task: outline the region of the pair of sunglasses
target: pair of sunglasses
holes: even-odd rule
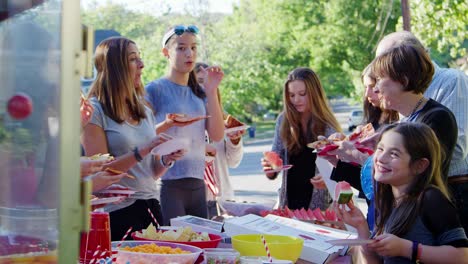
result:
[[[186,26],[182,25],[177,25],[171,30],[165,34],[162,40],[162,47],[164,47],[167,43],[167,42],[174,34],[178,36],[179,36],[186,32],[191,33],[197,35],[199,32],[199,28],[193,25]]]
[[[183,34],[185,32],[193,33],[194,34],[198,34],[199,32],[199,28],[193,25],[186,26],[182,25],[179,25],[174,27],[174,33],[179,36]]]

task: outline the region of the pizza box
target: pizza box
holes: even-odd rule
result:
[[[215,234],[220,236],[223,238],[227,238],[227,235],[223,231],[223,223],[194,216],[190,215],[178,217],[170,219],[171,226],[175,226],[182,227],[190,226],[196,232],[206,232],[211,234]]]
[[[287,235],[299,237],[304,239],[304,247],[301,254],[300,259],[314,263],[325,263],[334,259],[347,250],[346,246],[334,246],[326,242],[327,240],[346,239],[352,239],[357,237],[356,233],[322,226],[304,222],[297,220],[268,214],[265,218],[255,215],[250,214],[245,216],[225,220],[224,229],[228,236],[232,236],[240,234],[254,234],[258,233],[269,234]]]

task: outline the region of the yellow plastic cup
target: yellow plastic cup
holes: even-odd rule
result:
[[[279,235],[272,235],[264,234],[264,236],[272,257],[279,260],[289,260],[295,263],[301,254],[303,246],[304,241],[300,238],[296,237]],[[232,244],[233,248],[239,252],[241,256],[267,256],[264,246],[261,239],[261,234],[242,234],[240,235],[236,235],[232,237]]]

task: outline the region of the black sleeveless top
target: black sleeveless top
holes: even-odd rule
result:
[[[294,166],[288,171],[287,180],[287,198],[288,204],[287,204],[290,209],[295,209],[308,208],[311,200],[313,190],[313,186],[309,180],[315,176],[316,164],[315,166],[316,155],[310,148],[304,147],[299,153],[295,154],[289,154],[288,159],[290,164]]]

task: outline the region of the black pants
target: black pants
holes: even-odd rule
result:
[[[161,191],[161,198],[162,208],[165,220],[164,225],[170,225],[170,219],[180,216],[191,215],[203,218],[207,218],[207,208],[205,188],[205,184],[202,179],[190,178],[182,178],[184,179],[170,180],[162,180]]]
[[[159,224],[163,224],[163,220],[160,203],[157,199],[150,199],[148,200],[137,200],[131,205],[127,207],[114,211],[109,214],[110,216],[111,238],[112,241],[120,241],[129,228],[132,227],[132,232],[141,230],[146,229],[149,225],[151,223],[156,226],[149,213],[148,210],[149,207]],[[125,240],[132,240],[130,234]]]

